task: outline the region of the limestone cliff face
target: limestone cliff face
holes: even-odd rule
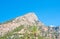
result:
[[[10,31],[16,28],[17,27],[21,26],[22,25],[27,26],[31,25],[30,26],[36,25],[40,26],[44,25],[40,22],[39,21],[37,17],[34,13],[30,12],[32,13],[25,14],[27,15],[20,16],[9,22],[8,23],[0,24],[0,35],[2,35],[9,31]]]
[[[13,21],[13,22],[18,23],[22,25],[24,24],[31,25],[34,23],[36,22],[34,21],[38,21],[38,20],[37,16],[33,13],[29,13],[23,16],[19,17],[18,17],[14,20]]]

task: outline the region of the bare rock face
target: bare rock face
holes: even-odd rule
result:
[[[13,21],[13,22],[18,23],[22,25],[24,24],[33,25],[31,24],[36,22],[34,21],[38,21],[38,20],[37,16],[33,13],[29,13],[23,16],[19,17],[18,17],[14,20]]]
[[[32,26],[38,24],[36,25],[40,26],[44,25],[40,22],[39,21],[37,17],[34,13],[28,13],[28,14],[21,16],[20,16],[16,18],[10,22],[3,24],[0,25],[0,35],[2,35],[9,31],[10,31],[16,28],[17,27],[21,26],[22,25],[28,26],[28,25]]]

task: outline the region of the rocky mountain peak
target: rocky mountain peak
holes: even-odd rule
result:
[[[29,13],[22,16],[17,17],[14,21],[19,21],[17,20],[21,21],[24,20],[25,21],[26,20],[30,22],[33,22],[34,20],[38,21],[38,19],[36,15],[34,14],[36,13],[30,13],[32,12]]]
[[[34,15],[36,14],[31,12],[25,15],[21,16],[20,16],[14,19],[13,20],[6,23],[0,25],[0,36],[2,31],[2,35],[9,31],[10,31],[16,28],[17,27],[22,26],[20,25],[29,26],[29,25],[32,26],[36,24],[38,24],[38,26],[44,25],[40,22],[39,21],[36,15]]]
[[[31,25],[36,24],[39,20],[35,13],[31,12],[22,16],[20,16],[13,20],[14,23],[18,23],[22,25],[27,24],[27,25]]]

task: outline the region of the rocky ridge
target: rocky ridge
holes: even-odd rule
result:
[[[32,12],[31,12],[27,14],[22,16],[18,16],[18,17],[10,21],[6,22],[2,24],[0,24],[0,36],[2,36],[7,33],[13,30],[17,27],[22,26],[20,25],[28,26],[32,26],[36,25],[40,30],[40,32],[41,30],[40,35],[47,38],[48,37],[51,39],[55,38],[53,39],[59,39],[60,37],[60,27],[56,27],[46,26],[40,21],[39,20],[37,16]],[[20,30],[23,31],[23,30],[24,29]]]
[[[21,26],[22,25],[29,26],[27,25],[31,26],[36,25],[34,24],[38,23],[38,26],[42,26],[43,24],[40,22],[39,21],[37,17],[34,13],[28,13],[28,14],[21,16],[18,17],[11,21],[1,24],[0,25],[0,35],[2,35],[16,28],[17,27]]]

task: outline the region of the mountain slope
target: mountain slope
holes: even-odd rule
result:
[[[22,26],[20,25],[31,26],[36,25],[38,22],[38,26],[42,26],[43,24],[40,22],[39,21],[37,17],[34,13],[29,13],[23,16],[20,16],[8,22],[4,23],[0,25],[0,35],[2,35],[2,36],[8,32],[15,29],[17,27]]]
[[[43,23],[40,22],[37,17],[34,13],[29,13],[23,16],[20,16],[10,21],[6,22],[2,24],[0,24],[0,39],[29,39],[27,38],[32,39],[37,39],[35,38],[41,39],[45,39],[45,37],[42,37],[40,34],[40,29],[38,28],[44,26]],[[19,37],[19,36],[23,35],[23,37]],[[36,35],[38,34],[38,38]],[[35,26],[37,27],[34,27]],[[37,29],[38,29],[38,30],[37,31]],[[22,33],[23,33],[24,34],[22,34]],[[29,35],[29,33],[30,33],[30,34]],[[15,35],[16,35],[16,36],[15,37]],[[1,36],[2,36],[2,37],[1,38]],[[28,36],[29,36],[29,37],[28,38]],[[38,32],[39,32],[39,33],[38,33]]]
[[[59,39],[60,37],[60,33],[59,35],[60,31],[59,33],[60,29],[59,27],[53,27],[44,25],[41,21],[39,21],[38,17],[32,12],[27,14],[26,14],[22,16],[19,16],[12,20],[6,21],[8,22],[2,23],[0,25],[0,39],[11,39],[12,36],[14,37],[12,39],[14,38],[14,39],[18,39],[17,38],[20,39],[24,39],[24,37],[27,39],[30,37],[32,38],[29,39],[32,39],[33,36],[35,39],[35,37],[39,39],[50,39],[48,38],[53,39]],[[23,37],[21,38],[19,37],[22,33]],[[36,26],[36,27],[35,28],[35,26]],[[28,38],[28,36],[29,36],[29,37]],[[16,38],[15,38],[15,37],[16,37]]]

